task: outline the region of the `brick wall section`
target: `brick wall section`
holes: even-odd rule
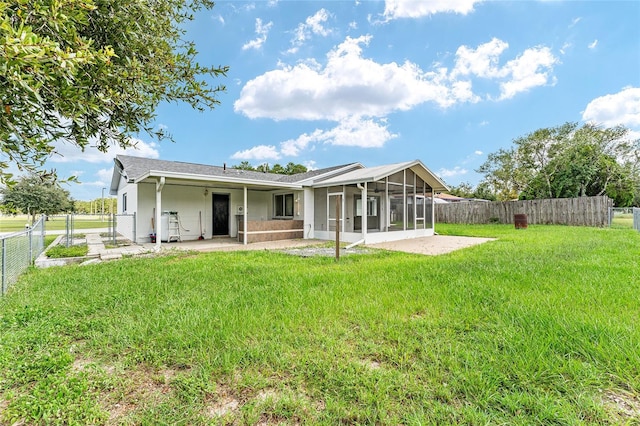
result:
[[[303,238],[303,220],[271,220],[269,221],[248,221],[248,243],[293,239]],[[244,223],[240,220],[239,227],[239,240],[244,243]]]

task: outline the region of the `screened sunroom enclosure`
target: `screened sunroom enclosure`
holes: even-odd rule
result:
[[[414,162],[369,169],[357,170],[339,178],[331,179],[315,185],[314,198],[314,233],[316,238],[333,239],[338,226],[341,241],[371,243],[433,235],[434,222],[433,195],[435,190],[442,190],[447,188],[419,162]]]

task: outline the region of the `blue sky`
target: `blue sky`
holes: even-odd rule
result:
[[[219,165],[234,165],[246,160],[255,165],[294,162],[316,169],[355,161],[370,166],[419,159],[451,186],[465,181],[475,184],[482,178],[474,170],[486,160],[487,154],[511,145],[512,140],[539,128],[559,125],[569,121],[591,121],[607,126],[624,124],[640,137],[640,1],[477,1],[473,0],[299,1],[218,1],[213,9],[200,12],[187,27],[187,37],[196,42],[201,64],[231,66],[227,77],[215,79],[212,84],[225,84],[228,90],[220,95],[221,106],[201,114],[180,103],[160,106],[156,125],[168,128],[177,142],[154,143],[147,135],[137,135],[138,150],[125,153],[154,158]],[[77,174],[82,183],[68,186],[74,199],[87,200],[99,197],[103,187],[109,187],[114,154],[124,152],[116,148],[104,155],[90,148],[82,154],[68,145],[58,144],[59,154],[48,163],[62,176]]]

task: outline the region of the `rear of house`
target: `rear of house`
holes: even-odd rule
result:
[[[245,244],[253,242],[297,238],[334,239],[337,225],[343,241],[369,243],[433,235],[433,194],[448,188],[418,160],[370,168],[354,163],[336,166],[293,175],[282,175],[215,166],[124,156],[116,156],[110,192],[118,197],[118,232],[139,243],[155,241],[157,245],[169,241],[181,241],[222,237],[233,238]]]

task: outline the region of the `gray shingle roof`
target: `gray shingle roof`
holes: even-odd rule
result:
[[[355,163],[310,171],[293,175],[286,175],[260,172],[237,169],[233,168],[182,162],[153,159],[124,155],[117,155],[116,160],[121,163],[128,179],[132,179],[136,181],[144,177],[151,171],[187,174],[214,177],[237,178],[240,180],[250,180],[268,182],[290,183],[294,184],[315,177],[346,167]]]

